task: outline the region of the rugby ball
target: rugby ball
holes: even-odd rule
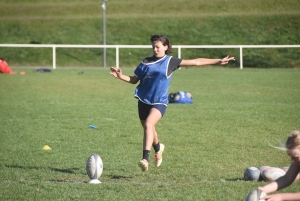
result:
[[[262,176],[265,181],[274,181],[281,177],[285,175],[286,172],[283,169],[275,167],[270,167],[265,169],[264,169],[262,173]]]
[[[251,191],[247,196],[245,200],[246,201],[265,201],[261,199],[261,198],[267,195],[262,191],[257,189],[255,189]]]
[[[269,166],[259,166],[258,168],[260,171],[260,175],[259,180],[263,180],[262,172],[267,168],[271,167]]]
[[[103,171],[103,164],[102,160],[99,155],[95,154],[91,154],[93,155],[90,155],[86,163],[86,170],[87,174],[91,180],[87,183],[93,184],[97,184],[102,183],[99,180],[99,178],[101,175]]]
[[[298,181],[300,178],[300,174],[298,173],[294,181]]]
[[[284,170],[286,173],[288,171],[289,167],[290,166],[285,166],[280,169]]]
[[[244,180],[249,181],[258,181],[260,176],[260,170],[258,168],[254,167],[249,167],[245,169],[244,174]]]
[[[192,98],[192,94],[190,92],[186,92],[187,99],[188,98]]]

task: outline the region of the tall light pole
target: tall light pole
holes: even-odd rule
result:
[[[106,45],[106,2],[109,0],[102,0],[102,4],[103,16],[103,45]],[[106,47],[104,47],[103,51],[104,69],[106,66]]]

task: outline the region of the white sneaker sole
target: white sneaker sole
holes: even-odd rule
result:
[[[156,161],[155,159],[154,164],[157,168],[158,167],[161,165],[162,161],[162,154],[164,150],[165,147],[164,144],[160,144],[160,149],[158,153],[156,154],[160,155],[160,159]]]
[[[148,164],[142,160],[138,163],[138,165],[141,169],[143,171],[148,171]]]

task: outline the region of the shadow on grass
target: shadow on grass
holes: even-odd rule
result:
[[[240,181],[245,182],[263,182],[263,180],[253,181],[255,180],[251,181],[249,181],[251,180],[247,181],[243,178],[233,178],[229,179],[225,179],[225,181],[229,181],[240,182]]]
[[[109,175],[110,179],[121,180],[128,180],[134,178],[132,177],[127,176],[113,175]]]
[[[80,169],[78,168],[69,168],[65,169],[57,168],[47,167],[49,168],[43,167],[33,166],[33,167],[14,165],[4,165],[8,168],[24,169],[25,170],[34,169],[38,170],[39,169],[47,169],[58,172],[64,173],[75,174],[75,171]]]
[[[84,180],[79,180],[65,179],[60,179],[54,180],[56,179],[52,179],[48,181],[52,182],[65,183],[87,183],[88,180],[82,181]]]
[[[225,179],[225,181],[246,181],[242,178],[232,178],[230,179]]]

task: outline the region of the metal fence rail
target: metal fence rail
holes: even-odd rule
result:
[[[122,48],[152,48],[152,46],[150,45],[73,45],[51,44],[0,44],[0,47],[15,47],[20,48],[24,47],[43,48],[52,48],[53,52],[53,69],[56,69],[56,49],[59,48],[104,48],[102,49],[109,48],[115,48],[116,50],[116,68],[119,68],[119,49]],[[178,48],[178,58],[181,58],[181,53],[182,49],[192,49],[199,48],[197,49],[206,48],[206,49],[213,48],[227,48],[240,49],[240,69],[243,69],[243,49],[252,48],[300,48],[300,45],[174,45],[171,47],[176,48]]]

